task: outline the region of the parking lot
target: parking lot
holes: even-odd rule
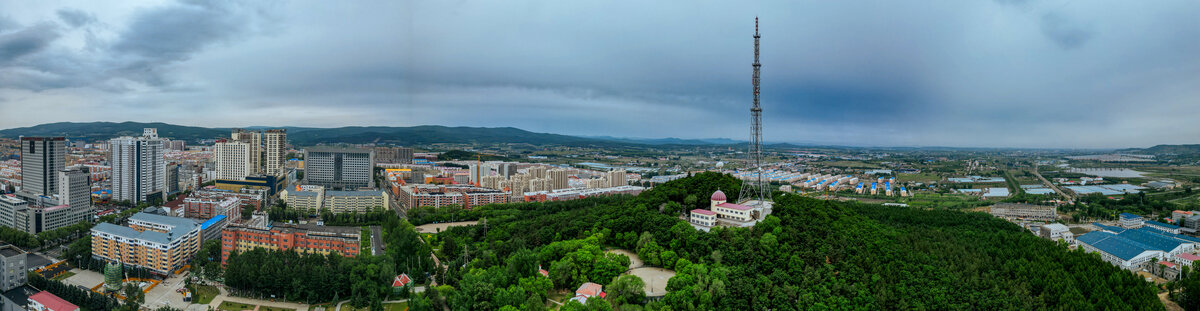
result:
[[[177,309],[186,309],[190,303],[183,301],[184,295],[175,291],[184,287],[185,276],[189,273],[185,273],[178,276],[170,277],[157,286],[151,289],[146,295],[144,306],[152,309],[156,309],[162,306],[170,306]],[[76,274],[64,280],[65,284],[76,285],[89,289],[104,282],[104,278],[102,274],[94,271],[79,269],[71,269]]]

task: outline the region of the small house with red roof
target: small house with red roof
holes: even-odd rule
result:
[[[392,287],[404,287],[409,285],[412,281],[410,277],[406,274],[402,274],[395,277],[392,284]]]
[[[592,282],[588,282],[581,285],[575,292],[576,296],[570,299],[572,301],[576,301],[582,304],[586,304],[587,300],[588,299],[596,297],[604,298],[606,295],[602,290],[602,285]]]
[[[64,300],[54,295],[47,291],[42,291],[29,297],[29,303],[27,307],[31,310],[38,311],[77,311],[81,309],[79,307]]]
[[[700,226],[709,227],[715,226],[717,217],[715,212],[709,210],[701,209],[693,209],[690,213],[690,217],[689,221],[693,224]]]
[[[538,272],[541,276],[545,277],[549,277],[548,272],[548,271],[542,268],[540,264],[538,267]]]
[[[1171,262],[1163,260],[1165,261],[1160,261],[1156,264],[1150,266],[1150,272],[1155,275],[1162,277],[1168,280],[1174,280],[1178,278],[1180,271],[1177,265]]]

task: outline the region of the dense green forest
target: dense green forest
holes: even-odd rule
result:
[[[612,264],[621,260],[596,253],[602,247],[636,250],[647,264],[673,268],[678,274],[668,282],[669,295],[649,303],[626,300],[605,306],[564,306],[571,309],[676,310],[852,309],[995,309],[1018,310],[1051,309],[1163,309],[1152,286],[1131,273],[1101,261],[1097,255],[1067,250],[1065,246],[1033,236],[1015,225],[983,214],[952,211],[930,211],[808,199],[794,195],[777,196],[773,214],[753,228],[716,228],[707,233],[694,229],[666,207],[694,200],[687,208],[706,205],[708,197],[716,188],[735,195],[739,182],[731,176],[708,173],[663,184],[636,197],[622,196],[549,203],[524,203],[487,206],[470,211],[455,210],[442,214],[482,218],[480,225],[452,228],[438,235],[441,242],[454,241],[453,249],[440,249],[449,268],[440,275],[441,290],[415,297],[413,311],[444,305],[456,310],[537,309],[544,294],[529,284],[533,264],[549,268],[552,287],[571,291],[584,280],[614,286]],[[423,218],[437,218],[438,211],[423,211]]]

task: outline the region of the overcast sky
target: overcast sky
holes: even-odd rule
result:
[[[746,139],[749,134],[754,17],[761,17],[763,137],[768,141],[880,146],[1130,147],[1200,142],[1200,1],[1046,1],[1024,0],[970,1],[788,1],[753,3],[742,1],[38,1],[0,0],[0,129],[64,121],[156,121],[195,126],[262,126],[435,125],[503,127],[576,135]]]

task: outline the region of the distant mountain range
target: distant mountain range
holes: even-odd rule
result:
[[[723,138],[699,139],[684,139],[674,138],[650,139],[605,137],[585,137],[533,132],[510,127],[493,128],[432,126],[428,125],[411,127],[361,126],[331,128],[250,126],[244,128],[257,130],[277,128],[287,129],[289,140],[295,145],[315,145],[321,143],[373,143],[406,145],[440,143],[514,143],[574,145],[716,145],[746,143]],[[100,141],[122,136],[140,136],[144,127],[157,128],[161,137],[190,141],[229,137],[231,128],[212,128],[176,125],[164,123],[114,122],[59,122],[19,128],[0,130],[0,137],[14,138],[20,136],[61,136],[88,141]]]
[[[1153,154],[1178,154],[1183,155],[1196,154],[1200,154],[1200,144],[1183,144],[1179,145],[1158,145],[1148,148],[1135,148],[1116,150],[1119,152]]]

